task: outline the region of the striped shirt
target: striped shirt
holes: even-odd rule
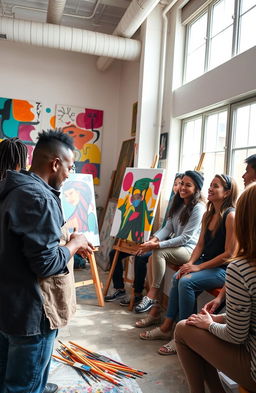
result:
[[[251,373],[252,377],[256,382],[256,267],[245,260],[238,260],[230,263],[227,268],[226,277],[226,314],[224,314],[224,319],[225,323],[223,324],[213,322],[209,327],[209,331],[218,337],[225,341],[237,344],[244,344],[251,357]]]

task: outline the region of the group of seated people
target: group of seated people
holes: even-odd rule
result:
[[[166,316],[161,325],[142,332],[139,336],[144,340],[172,340],[158,349],[161,355],[172,355],[177,353],[187,378],[191,393],[205,393],[204,383],[206,382],[211,393],[225,393],[218,377],[217,368],[251,392],[256,392],[256,277],[255,273],[256,261],[256,182],[256,154],[245,159],[247,166],[243,178],[246,189],[238,199],[238,188],[234,179],[224,174],[216,174],[209,185],[206,205],[201,192],[204,180],[202,175],[195,171],[187,171],[176,179],[180,184],[172,201],[167,222],[163,227],[154,234],[150,240],[140,245],[135,260],[135,281],[140,276],[140,286],[135,286],[136,304],[135,311],[139,313],[150,312],[135,323],[136,328],[144,328],[161,323],[160,314],[161,308],[159,300],[167,263],[176,270],[172,280]],[[117,279],[123,276],[121,259],[126,255],[120,255],[114,275],[114,293],[104,298],[107,302],[125,297],[124,281]],[[206,305],[201,312],[197,315],[197,296],[204,291],[224,287],[217,298]],[[143,283],[146,273],[146,263],[149,258],[152,281],[147,295],[142,298]],[[226,314],[214,315],[226,295]],[[129,304],[129,299],[125,299],[119,304],[124,305]],[[111,256],[113,260],[114,251]]]

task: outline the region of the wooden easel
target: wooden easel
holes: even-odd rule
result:
[[[201,154],[198,164],[195,168],[195,171],[201,171],[201,170],[205,156],[205,152],[201,153]]]
[[[101,307],[105,306],[104,305],[104,300],[102,292],[102,288],[103,286],[99,278],[98,271],[97,267],[94,253],[93,253],[88,256],[88,258],[90,265],[92,277],[92,279],[84,281],[76,282],[75,284],[75,288],[89,285],[94,284],[98,301],[98,305]]]
[[[136,255],[138,251],[140,245],[134,242],[122,239],[117,239],[116,243],[113,247],[116,251],[113,259],[111,267],[104,290],[104,296],[106,296],[108,292],[109,288],[117,262],[120,251],[131,255]],[[129,307],[128,306],[129,311],[132,311],[134,305],[135,293],[134,295],[134,290],[132,287],[132,290]],[[158,161],[158,156],[159,155],[155,154],[151,167],[152,168],[156,168]]]

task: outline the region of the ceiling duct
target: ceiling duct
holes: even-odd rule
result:
[[[100,56],[104,56],[124,60],[135,60],[139,57],[141,49],[141,43],[137,40],[119,37],[70,27],[46,23],[34,22],[21,20],[17,20],[5,17],[0,17],[0,34],[5,34],[8,40],[30,44],[43,47],[60,49],[77,52]]]
[[[58,24],[60,24],[64,10],[66,2],[66,0],[49,0],[48,2],[47,19],[47,23]]]
[[[133,36],[134,34],[146,19],[159,2],[161,0],[133,0],[129,6],[126,11],[113,33],[113,36],[119,36],[129,38]],[[113,60],[108,58],[100,57],[97,61],[97,68],[102,71],[106,70],[111,64]]]

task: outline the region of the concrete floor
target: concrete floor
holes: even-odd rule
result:
[[[66,341],[71,340],[96,352],[102,352],[112,350],[116,350],[124,363],[138,369],[144,370],[148,373],[144,378],[137,381],[143,393],[187,393],[188,389],[177,356],[162,356],[157,353],[158,349],[165,341],[144,341],[139,338],[139,333],[143,330],[134,327],[134,322],[142,316],[133,312],[129,312],[127,308],[119,306],[118,302],[106,303],[104,308],[98,307],[94,289],[94,285],[78,289],[78,299],[77,312],[67,327],[59,331],[59,338]],[[85,271],[76,271],[76,281],[84,280],[89,278],[89,274],[87,270]],[[101,273],[101,278],[104,284],[107,275],[106,273]]]

